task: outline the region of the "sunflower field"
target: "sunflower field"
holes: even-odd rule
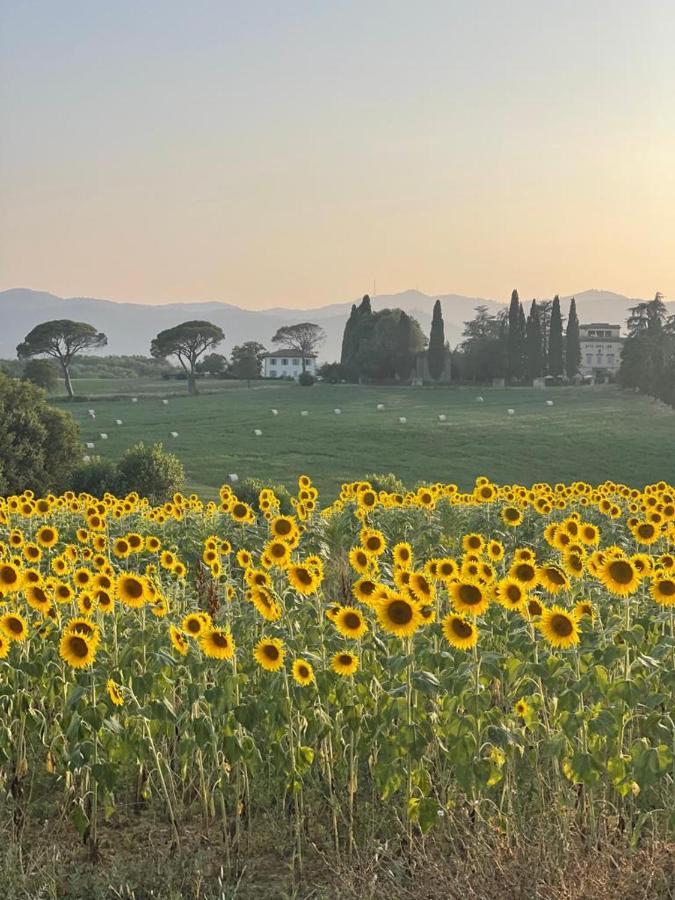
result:
[[[441,832],[451,836],[459,820],[515,838],[544,816],[562,837],[573,829],[593,843],[617,834],[637,845],[648,833],[671,834],[675,795],[675,488],[663,482],[638,489],[620,484],[496,485],[481,477],[467,494],[451,484],[428,484],[404,495],[377,491],[367,482],[344,484],[337,500],[323,507],[309,477],[301,476],[290,515],[281,514],[274,491],[263,489],[254,507],[223,485],[217,503],[179,495],[159,507],[136,495],[9,496],[0,500],[0,784],[3,824],[19,845],[33,820],[66,820],[95,860],[102,830],[124,814],[151,815],[164,823],[177,849],[188,827],[221,842],[225,867],[241,860],[260,822],[272,822],[276,841],[298,868],[310,844],[327,848],[339,859],[349,859],[365,841],[397,841],[404,847]]]

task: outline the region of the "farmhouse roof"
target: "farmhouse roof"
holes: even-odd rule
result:
[[[302,358],[303,356],[301,352],[294,349],[282,349],[264,354],[264,357],[269,358],[278,358],[282,357],[287,358]],[[316,354],[309,352],[304,354],[305,359],[315,358]]]

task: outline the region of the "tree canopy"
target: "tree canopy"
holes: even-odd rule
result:
[[[250,380],[260,378],[262,369],[263,359],[267,349],[257,341],[248,341],[243,344],[234,347],[231,354],[231,358],[230,373],[236,378],[247,381],[250,386]]]
[[[29,382],[10,378],[0,372],[0,494],[16,494],[28,489],[38,494],[61,490],[68,486],[68,477],[81,455],[78,426],[72,416],[49,405],[42,390]]]
[[[108,342],[105,334],[96,331],[95,327],[87,323],[75,322],[71,320],[53,320],[36,325],[17,347],[17,355],[21,359],[42,355],[46,355],[58,360],[61,366],[68,396],[72,398],[74,393],[70,376],[70,365],[75,356],[83,350],[104,347]]]
[[[282,345],[286,348],[295,350],[301,354],[303,373],[306,367],[306,360],[326,338],[326,334],[322,328],[314,323],[305,322],[298,324],[280,327],[272,338],[272,343]]]
[[[175,356],[186,373],[188,382],[188,391],[191,395],[196,393],[196,366],[199,359],[206,351],[214,348],[224,340],[224,334],[221,328],[207,321],[191,320],[160,332],[151,342],[151,355],[156,358],[164,358]]]

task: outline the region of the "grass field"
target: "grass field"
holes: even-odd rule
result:
[[[421,481],[453,481],[466,488],[479,473],[501,482],[567,481],[577,479],[599,482],[608,479],[639,485],[675,475],[675,413],[656,402],[609,387],[561,388],[544,391],[528,389],[374,387],[320,384],[308,389],[292,384],[259,383],[250,388],[231,382],[220,382],[229,388],[195,397],[173,395],[165,406],[158,396],[147,396],[160,385],[173,393],[173,384],[139,380],[131,382],[106,381],[106,389],[119,395],[125,390],[137,394],[139,400],[100,398],[65,405],[80,423],[83,441],[95,441],[95,454],[114,459],[133,443],[161,441],[181,458],[188,474],[190,488],[210,497],[230,472],[291,485],[299,473],[309,471],[322,491],[335,492],[341,482],[361,477],[368,472],[394,472],[410,487]],[[93,384],[76,383],[78,393],[89,392]],[[88,408],[96,409],[96,420],[90,419]],[[100,440],[101,431],[110,437]]]

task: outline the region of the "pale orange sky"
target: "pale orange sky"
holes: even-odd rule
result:
[[[387,294],[408,288],[507,299],[513,286],[525,297],[567,294],[594,287],[644,297],[675,292],[675,9],[670,1],[566,0],[551,3],[450,0],[279,4],[208,1],[95,4],[81,0],[27,0],[0,11],[0,288],[29,287],[58,293],[150,302],[218,299],[245,307],[313,306],[350,299],[368,290]]]

